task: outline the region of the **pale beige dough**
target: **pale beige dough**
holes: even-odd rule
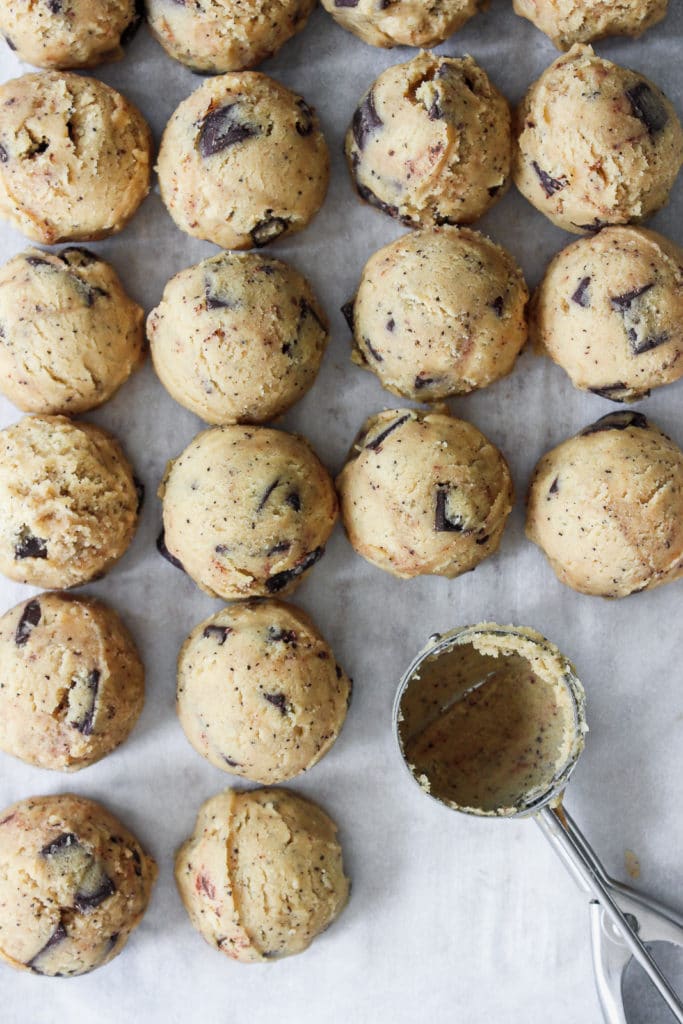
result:
[[[158,547],[208,593],[228,599],[285,594],[293,590],[322,555],[337,518],[337,501],[332,480],[305,439],[272,428],[233,426],[209,428],[197,435],[184,452],[168,465],[158,493],[163,500],[163,533]]]
[[[513,489],[508,467],[501,453],[471,424],[440,412],[424,413],[404,408],[382,411],[366,421],[337,480],[343,522],[350,542],[356,551],[374,565],[403,579],[428,574],[455,577],[473,568],[496,550],[513,503]]]
[[[510,372],[527,336],[525,308],[529,296],[522,273],[510,255],[483,235],[469,229],[446,226],[408,233],[372,255],[365,266],[349,318],[354,340],[352,360],[376,373],[384,387],[395,394],[425,402],[433,401],[482,388]]]
[[[294,35],[302,30],[315,4],[315,0],[209,0],[145,0],[147,19],[152,33],[170,56],[197,71],[214,73],[243,70],[257,65],[273,55]]]
[[[535,294],[531,309],[530,328],[537,349],[546,353],[568,373],[574,385],[615,401],[634,401],[648,394],[650,389],[679,379],[683,374],[683,250],[659,234],[642,228],[623,226],[604,229],[597,234],[574,242],[552,260]]]
[[[125,226],[149,191],[152,140],[148,125],[137,109],[122,95],[98,80],[66,72],[51,71],[28,74],[0,85],[0,215],[29,238],[47,245],[70,240],[95,240],[119,231]]]
[[[125,552],[132,540],[138,521],[140,494],[131,468],[118,442],[104,430],[90,423],[74,422],[62,416],[28,416],[0,432],[0,572],[14,580],[46,588],[66,588],[84,583],[106,572]]]
[[[104,62],[120,59],[123,55],[123,47],[136,31],[141,20],[140,5],[136,0],[6,0],[0,7],[0,34],[4,35],[8,45],[24,61],[35,66],[51,69],[88,68]]]
[[[468,223],[482,216],[508,189],[511,153],[511,117],[508,103],[471,57],[453,58],[422,52],[407,63],[392,66],[379,76],[361,100],[346,135],[345,149],[350,171],[360,198],[410,226],[450,223]]]
[[[344,722],[351,691],[349,679],[336,662],[333,653],[308,616],[294,606],[272,601],[240,603],[224,608],[195,627],[183,645],[178,659],[177,712],[185,734],[196,750],[221,770],[264,784],[275,784],[292,778],[316,764],[332,746]]]
[[[624,411],[609,414],[546,454],[537,465],[528,494],[526,535],[543,550],[560,581],[580,592],[605,597],[622,597],[672,581],[683,575],[683,451],[640,413]]]
[[[148,318],[147,331],[156,373],[173,398],[209,423],[264,422],[273,419],[291,407],[313,384],[328,341],[328,325],[326,315],[305,278],[285,262],[255,254],[221,253],[179,273],[167,283],[161,302]]]
[[[142,921],[158,871],[154,861],[122,823],[98,803],[72,794],[27,798],[0,812],[0,957],[15,968],[42,975],[66,977],[82,974],[104,965],[121,952],[132,930]]]
[[[595,54],[590,46],[576,45],[565,55],[557,59],[529,89],[516,114],[517,141],[513,156],[513,178],[519,190],[535,207],[559,227],[578,235],[606,226],[644,220],[664,206],[683,162],[683,130],[673,106],[658,87],[638,72],[619,66]]]
[[[517,14],[528,19],[551,39],[558,49],[567,50],[575,43],[588,43],[613,35],[637,37],[665,17],[668,0],[513,0],[514,9]]]
[[[108,400],[144,359],[143,310],[127,296],[114,269],[98,256],[82,248],[69,247],[58,253],[30,249],[10,259],[0,270],[0,391],[24,412],[77,414],[96,407]]]
[[[308,224],[324,201],[329,177],[329,154],[315,114],[305,101],[268,76],[255,72],[243,72],[210,78],[179,105],[165,128],[158,157],[159,184],[163,201],[179,228],[191,235],[208,240],[227,249],[244,249],[263,246],[281,236],[301,230]]]
[[[9,610],[0,619],[0,749],[38,767],[67,771],[81,769],[104,757],[124,741],[136,723],[144,702],[144,669],[132,638],[114,610],[94,599],[73,597],[57,593],[43,593]]]
[[[205,802],[200,809],[193,835],[178,850],[175,866],[176,883],[191,922],[209,944],[232,959],[246,963],[263,962],[303,952],[316,936],[332,923],[348,901],[349,883],[345,876],[336,825],[318,805],[280,787],[245,791],[227,790]]]
[[[387,3],[377,0],[322,0],[323,6],[341,26],[371,45],[387,48],[399,45],[416,47],[438,45],[463,26],[484,4],[478,0],[442,0],[438,3],[427,4],[422,0],[391,0]]]

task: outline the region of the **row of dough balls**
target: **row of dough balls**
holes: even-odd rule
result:
[[[280,0],[276,6],[260,0],[246,7],[235,0],[214,0],[210,5],[194,0],[144,0],[144,11],[152,33],[170,56],[197,71],[212,72],[238,71],[254,66],[275,54],[283,44],[304,27],[316,0]],[[122,47],[132,38],[143,15],[137,0],[40,0],[16,0],[0,8],[0,30],[11,49],[27,62],[45,68],[87,68],[123,56]],[[480,8],[479,0],[449,0],[430,6],[398,0],[383,4],[372,0],[322,0],[323,5],[339,24],[369,44],[381,47],[438,45],[463,26]],[[622,0],[617,5],[598,0],[513,0],[514,10],[550,37],[558,48],[565,49],[577,42],[590,42],[611,35],[638,36],[665,17],[668,0]]]
[[[665,204],[683,161],[683,130],[673,107],[658,87],[639,74],[598,57],[589,47],[578,45],[550,66],[527,91],[513,125],[509,105],[472,58],[452,58],[423,53],[382,73],[362,98],[346,135],[346,155],[359,198],[411,227],[469,223],[482,216],[508,189],[511,176],[524,196],[553,222],[571,232],[585,235],[603,226],[644,220]],[[157,166],[161,196],[176,224],[187,233],[229,249],[257,248],[306,227],[324,202],[329,178],[329,155],[317,117],[306,101],[264,74],[245,72],[219,76],[204,83],[179,105],[164,130]],[[59,241],[97,239],[122,229],[149,190],[152,157],[150,132],[141,114],[116,91],[95,80],[61,71],[26,75],[0,86],[0,214],[31,238],[49,244]]]
[[[291,779],[315,765],[331,747],[344,724],[352,685],[326,642],[305,612],[277,600],[257,602],[240,602],[224,608],[196,626],[184,643],[178,658],[177,712],[187,737],[198,752],[220,770],[260,783],[275,784]],[[0,750],[39,768],[76,772],[107,756],[131,734],[144,705],[144,667],[132,637],[114,610],[99,600],[46,591],[12,608],[0,618]]]
[[[193,925],[212,947],[241,962],[263,962],[302,952],[336,918],[347,902],[349,890],[335,823],[318,805],[287,790],[265,788],[247,791],[227,790],[207,800],[200,809],[194,832],[175,854],[176,885]],[[81,975],[104,965],[120,953],[145,913],[157,875],[157,864],[128,829],[99,803],[71,794],[22,799],[0,813],[0,958],[13,967],[36,975],[66,977]]]
[[[509,373],[530,332],[536,351],[548,353],[568,374],[575,385],[616,401],[632,401],[683,375],[683,250],[656,232],[629,226],[608,228],[574,242],[554,257],[535,293],[527,316],[528,293],[522,274],[509,253],[472,229],[443,226],[408,233],[369,257],[355,296],[343,309],[353,334],[352,360],[375,373],[385,388],[397,395],[430,403],[485,387]],[[329,337],[327,316],[306,279],[284,261],[254,253],[222,252],[180,272],[167,283],[161,301],[148,317],[147,332],[156,373],[173,398],[210,424],[264,423],[287,411],[314,383]],[[144,359],[143,310],[127,296],[112,266],[86,249],[69,247],[56,254],[33,248],[12,258],[0,270],[0,391],[24,412],[79,414],[106,402]]]
[[[231,425],[203,430],[167,468],[158,492],[163,502],[163,528],[158,540],[158,550],[208,594],[230,600],[291,594],[322,556],[338,515],[337,492],[327,471],[304,438],[266,427]],[[443,413],[394,408],[368,418],[337,480],[343,523],[352,546],[371,563],[403,579],[429,573],[454,578],[470,570],[497,549],[513,500],[512,480],[502,454],[475,426]],[[527,532],[545,550],[560,579],[581,592],[619,597],[673,580],[683,573],[683,453],[639,412],[610,414],[540,460],[529,494]],[[0,571],[13,579],[49,589],[81,585],[106,571],[126,550],[135,532],[141,498],[132,471],[116,441],[99,428],[60,417],[29,416],[0,433]]]

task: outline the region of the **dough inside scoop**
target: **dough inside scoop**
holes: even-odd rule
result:
[[[532,630],[484,624],[453,632],[450,644],[437,639],[434,653],[426,656],[414,670],[402,694],[399,707],[399,741],[410,770],[425,791],[452,808],[480,815],[512,815],[527,810],[564,785],[583,747],[585,727],[583,690],[570,664],[553,645]]]

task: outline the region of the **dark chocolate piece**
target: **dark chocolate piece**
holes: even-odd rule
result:
[[[264,699],[276,707],[277,707],[284,717],[287,713],[287,703],[286,696],[282,693],[272,693],[274,694],[264,693]]]
[[[558,493],[559,489],[559,483],[558,485],[559,478],[556,476],[552,482],[549,489],[548,494],[554,494]]]
[[[356,182],[357,192],[362,199],[371,205],[392,217],[399,218],[398,208],[386,203],[378,197],[366,186]],[[410,221],[405,222],[410,224]]]
[[[79,912],[87,914],[116,892],[116,888],[112,880],[106,873],[100,862],[96,858],[92,858],[92,862],[84,873],[74,898],[74,906]]]
[[[269,593],[276,593],[283,589],[291,582],[300,576],[305,572],[321,558],[324,553],[324,547],[320,546],[312,551],[307,553],[299,562],[296,566],[289,570],[285,570],[270,577],[266,582],[266,588]]]
[[[269,626],[267,632],[267,638],[269,642],[281,642],[287,644],[295,644],[297,640],[297,633],[293,630],[285,630],[279,627],[273,626]]]
[[[57,270],[52,262],[45,258],[34,255],[29,255],[25,257],[25,262],[33,268],[42,267],[46,267],[53,271]]]
[[[8,152],[4,146],[0,144],[0,162],[4,163],[8,163],[9,157]]]
[[[344,8],[355,8],[358,4],[359,0],[334,0],[334,6]]]
[[[447,510],[447,500],[450,489],[449,485],[438,485],[436,497],[434,527],[437,532],[462,532],[464,527],[464,523],[461,517],[453,518],[449,518]]]
[[[608,222],[595,217],[592,222],[580,224],[575,222],[569,222],[575,227],[581,230],[593,233],[597,232],[608,225]]]
[[[260,134],[261,130],[258,126],[245,123],[239,120],[236,108],[239,104],[232,103],[216,109],[205,116],[201,123],[198,140],[198,145],[201,156],[206,159],[230,147]]]
[[[414,386],[415,390],[421,390],[430,386],[437,382],[437,378],[421,376],[423,375],[419,374],[414,378]]]
[[[296,132],[303,137],[310,135],[313,129],[314,119],[314,115],[312,110],[302,97],[297,100],[297,106],[301,112],[301,117],[296,122]]]
[[[9,48],[14,52],[16,52],[17,47],[16,46],[12,40],[8,36],[4,36],[5,40]]]
[[[642,81],[624,92],[629,101],[634,115],[645,125],[650,135],[655,135],[665,127],[668,121],[668,116],[665,108],[659,97],[647,82]]]
[[[60,260],[70,266],[72,265],[71,257],[74,256],[79,266],[86,266],[98,263],[103,262],[100,256],[88,249],[80,246],[66,246],[60,253],[56,254]]]
[[[299,493],[296,491],[291,491],[285,499],[286,504],[288,504],[294,511],[299,512],[301,509],[301,503]]]
[[[51,13],[56,14],[61,13],[62,9],[62,0],[46,0],[48,9]]]
[[[55,856],[59,856],[61,852],[73,846],[80,846],[77,836],[73,833],[61,833],[57,838],[44,846],[40,851],[40,856],[45,858]]]
[[[138,516],[143,508],[145,497],[145,485],[135,476],[133,476],[133,480],[137,496],[136,513]]]
[[[633,411],[620,411],[608,414],[587,427],[581,431],[579,436],[585,436],[603,431],[612,430],[623,430],[632,427],[642,429],[646,429],[650,426],[645,416],[641,413]]]
[[[267,556],[271,556],[275,554],[283,553],[287,551],[291,548],[291,542],[287,540],[281,540],[269,548],[267,552]]]
[[[367,337],[363,336],[362,340],[370,355],[378,362],[383,362],[383,356],[373,347],[371,343]]]
[[[490,305],[499,319],[502,318],[504,307],[504,301],[503,296],[498,295],[493,301]]]
[[[431,120],[438,120],[443,118],[444,114],[439,102],[438,96],[432,103],[427,112],[428,118]]]
[[[385,325],[385,329],[389,332],[393,332],[395,328],[395,321],[393,317],[388,319]]]
[[[590,307],[590,297],[588,293],[588,289],[591,281],[591,276],[587,276],[581,279],[575,291],[571,296],[571,300],[582,308],[586,308]]]
[[[176,557],[171,554],[166,545],[165,540],[165,529],[162,529],[157,538],[156,544],[158,552],[171,564],[185,573],[184,565]]]
[[[368,138],[385,125],[377,112],[374,101],[374,94],[371,88],[354,113],[352,121],[352,133],[357,146],[362,152],[367,142]]]
[[[233,759],[225,755],[221,755],[222,759],[231,767],[241,767],[241,763],[236,761]]]
[[[24,608],[16,628],[14,640],[17,646],[24,646],[28,640],[33,628],[39,624],[41,617],[41,609],[39,601],[36,598],[28,602]]]
[[[38,974],[42,973],[37,963],[43,955],[60,942],[67,938],[67,930],[61,920],[46,943],[30,960],[26,962],[26,966],[34,973]]]
[[[88,736],[92,734],[101,674],[99,669],[92,669],[89,673],[85,681],[90,702],[88,707],[82,719],[70,722],[80,732],[84,735]]]
[[[231,627],[214,624],[209,624],[203,629],[202,636],[207,639],[211,637],[215,638],[219,646],[223,646],[227,638],[233,631]]]
[[[322,331],[327,332],[327,328],[325,324],[314,308],[306,300],[302,298],[299,303],[300,311],[300,325],[306,316],[311,316],[319,326]]]
[[[355,297],[342,304],[341,311],[352,333],[354,329],[354,307]]]
[[[268,215],[265,219],[259,222],[251,229],[250,234],[252,240],[255,247],[259,248],[278,238],[278,237],[288,230],[289,223],[285,218],[270,216],[273,211],[266,211]]]
[[[630,309],[633,302],[649,291],[654,285],[654,281],[643,286],[621,295],[610,297],[610,303],[613,309],[622,313]]]
[[[48,555],[47,546],[47,540],[33,535],[28,532],[28,527],[22,526],[19,537],[14,549],[14,554],[15,560],[19,560],[28,558],[47,559]]]
[[[276,489],[280,482],[279,478],[276,478],[267,488],[263,494],[257,507],[256,511],[261,512],[265,506],[274,490]]]
[[[670,340],[669,333],[665,331],[659,334],[651,335],[639,339],[636,330],[632,328],[627,332],[629,340],[631,352],[635,355],[639,355],[652,350],[666,343]]]
[[[616,382],[615,384],[597,388],[593,388],[587,389],[592,393],[598,396],[617,402],[624,402],[630,395],[630,390],[624,382]]]
[[[550,197],[567,186],[568,182],[566,178],[562,178],[558,179],[554,178],[541,168],[536,161],[532,161],[532,166],[547,197]]]
[[[235,299],[226,295],[219,295],[212,291],[211,282],[207,279],[205,282],[205,303],[207,311],[222,308],[235,309],[240,303]]]
[[[411,418],[410,414],[406,414],[394,421],[383,431],[375,437],[372,441],[365,445],[365,448],[374,451],[379,451],[382,444],[390,434]]]

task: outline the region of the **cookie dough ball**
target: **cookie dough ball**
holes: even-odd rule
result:
[[[46,592],[11,609],[0,620],[0,749],[29,763],[47,769],[76,770],[95,763],[126,740],[138,718],[144,702],[144,669],[133,640],[116,613],[99,601]]]
[[[0,572],[14,580],[43,588],[66,588],[87,582],[105,573],[124,553],[132,540],[137,524],[142,491],[119,444],[111,435],[93,424],[82,422],[75,423],[62,416],[29,416],[0,432]]]
[[[127,296],[115,271],[108,263],[85,249],[69,247],[56,254],[33,248],[12,258],[0,270],[0,390],[14,405],[27,412],[77,414],[98,406],[110,398],[144,359],[143,310]]]
[[[153,34],[170,56],[197,71],[213,73],[242,70],[257,65],[275,54],[288,40],[302,29],[315,5],[315,0],[213,0],[209,4],[196,0],[145,0],[148,23]]]
[[[246,791],[227,790],[205,802],[200,810],[193,835],[179,848],[174,872],[179,892],[193,925],[208,943],[231,958],[245,963],[262,962],[300,953],[335,920],[347,902],[350,885],[344,873],[336,825],[316,804],[286,790],[269,788]]]
[[[361,100],[346,135],[345,152],[359,197],[409,226],[450,223],[468,223],[477,219],[508,189],[511,151],[510,111],[506,100],[494,87],[486,74],[471,57],[451,58],[423,52],[407,63],[390,67],[379,76]]]
[[[567,50],[575,43],[589,43],[611,35],[639,36],[646,30],[664,18],[667,10],[667,0],[622,0],[618,3],[612,3],[605,0],[513,0],[514,9],[517,14],[528,19],[551,39],[558,49]]]
[[[0,31],[10,48],[15,51],[20,59],[35,66],[51,69],[68,68],[87,68],[123,57],[123,47],[135,33],[141,19],[138,3],[134,0],[13,0],[0,6]]]
[[[147,328],[156,373],[173,398],[209,423],[265,422],[285,412],[309,389],[315,380],[328,340],[327,317],[304,277],[284,262],[254,254],[221,253],[177,274],[166,286],[161,303],[148,317]]]
[[[374,565],[401,578],[432,574],[453,578],[473,568],[497,549],[512,504],[513,492],[509,471],[503,456],[473,425],[445,414],[393,409],[384,411],[367,419],[337,480],[344,525],[353,548]]]
[[[534,297],[530,327],[537,347],[546,353],[568,373],[574,385],[615,401],[633,401],[648,394],[650,389],[679,379],[683,374],[683,250],[667,239],[649,230],[625,226],[604,229],[596,235],[576,241],[553,258]]]
[[[408,233],[374,254],[366,264],[355,300],[351,320],[354,338],[353,361],[375,372],[385,388],[396,394],[420,401],[432,401],[482,388],[510,372],[526,338],[525,306],[529,295],[522,274],[509,253],[474,230],[446,226]]]
[[[254,71],[220,76],[206,81],[176,109],[164,131],[158,158],[159,184],[163,200],[179,229],[228,249],[259,248],[279,237],[299,231],[307,225],[323,203],[329,178],[329,154],[315,114],[303,99],[269,77]]]
[[[156,864],[122,823],[96,802],[70,794],[23,799],[0,814],[0,957],[13,967],[37,974],[64,977],[80,975],[106,964],[123,950],[130,934],[143,918],[157,874]]]
[[[48,72],[23,75],[0,86],[0,215],[32,240],[47,244],[70,240],[95,240],[122,230],[149,191],[151,159],[151,133],[140,112],[119,93],[97,80],[71,73]]]
[[[325,641],[305,612],[277,601],[238,604],[225,608],[196,626],[181,648],[178,663],[177,710],[182,727],[192,746],[216,767],[257,782],[275,784],[292,778],[316,764],[332,746],[343,724],[350,695],[350,683]]]
[[[388,48],[398,45],[417,47],[422,46],[436,46],[462,27],[479,9],[479,0],[448,0],[430,5],[412,0],[395,0],[385,3],[374,0],[322,0],[323,6],[342,27],[350,31],[365,42],[378,47]]]
[[[207,593],[228,599],[289,593],[298,586],[307,571],[321,558],[337,517],[337,501],[331,478],[306,441],[300,437],[264,427],[225,426],[202,431],[176,460],[169,463],[158,494],[163,500],[163,532],[159,547]]]
[[[528,497],[526,535],[544,551],[560,581],[582,593],[610,597],[622,597],[678,579],[683,573],[683,454],[676,444],[637,412],[622,411],[609,414],[546,454],[536,466]]]
[[[640,74],[597,56],[590,46],[577,45],[551,65],[529,89],[517,112],[517,144],[513,159],[513,177],[521,193],[556,225],[575,234],[589,233],[601,227],[646,219],[667,203],[671,188],[683,162],[683,130],[671,103],[657,86]]]

